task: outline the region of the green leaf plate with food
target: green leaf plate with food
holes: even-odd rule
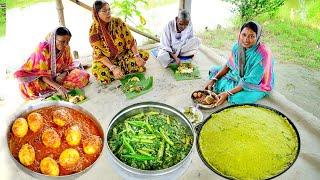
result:
[[[72,89],[74,90],[70,90],[67,94],[67,99],[65,99],[60,95],[56,93],[51,96],[50,96],[45,100],[60,101],[65,101],[70,102],[75,104],[79,104],[82,103],[88,99],[86,97],[83,90],[79,89]]]
[[[188,63],[182,63],[179,65],[174,63],[169,65],[169,69],[173,72],[174,77],[177,81],[186,80],[190,80],[199,79],[201,78],[199,68],[190,62],[186,62]]]
[[[144,94],[152,90],[153,82],[153,77],[151,76],[147,78],[145,76],[143,73],[132,73],[134,74],[129,74],[125,76],[121,81],[120,79],[121,85],[121,89],[122,91],[128,99],[132,99]]]

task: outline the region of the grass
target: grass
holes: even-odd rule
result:
[[[0,0],[0,37],[4,36],[6,32],[6,11],[5,4],[6,6],[5,0]]]
[[[206,45],[210,47],[217,48],[223,50],[231,50],[231,47],[234,41],[236,41],[237,37],[236,38],[237,30],[236,28],[223,28],[221,29],[211,30],[207,30],[203,32],[197,34],[201,39],[202,40],[201,42]]]
[[[319,70],[320,68],[320,29],[315,28],[298,22],[292,22],[284,20],[278,19],[273,19],[275,20],[265,21],[262,25],[265,30],[265,37],[262,37],[265,41],[272,49],[278,61],[291,62],[311,68]]]
[[[320,24],[317,22],[320,22],[320,2],[312,1],[307,6],[307,20],[305,21],[296,17],[294,18],[290,17],[289,13],[285,14],[290,8],[285,6],[281,8],[279,12],[275,17],[271,18],[267,16],[260,16],[254,20],[258,21],[262,25],[263,31],[262,41],[266,43],[271,49],[275,57],[277,62],[293,63],[298,64],[311,69],[320,70]],[[205,31],[198,34],[204,44],[210,47],[226,50],[230,50],[232,45],[236,40],[240,25],[236,25],[235,27]]]
[[[17,8],[24,8],[37,3],[44,2],[49,2],[54,0],[7,0],[7,7],[8,9]]]
[[[151,9],[156,8],[158,7],[167,5],[172,4],[178,2],[177,0],[151,0],[153,1],[149,0],[151,1],[147,1],[147,6],[146,4],[145,9]]]

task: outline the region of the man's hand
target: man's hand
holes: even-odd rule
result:
[[[181,64],[181,60],[177,57],[175,59],[176,64],[180,65]]]

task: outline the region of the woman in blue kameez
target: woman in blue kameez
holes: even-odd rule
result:
[[[261,99],[270,93],[274,86],[274,79],[273,64],[274,62],[271,51],[264,43],[260,42],[261,34],[261,28],[258,23],[251,21],[246,23],[241,27],[237,42],[233,46],[231,54],[226,64],[222,68],[221,66],[211,67],[209,71],[209,77],[210,81],[205,85],[205,89],[212,90],[217,93],[219,99],[215,105],[222,105],[226,100],[231,104],[235,104],[254,103]]]

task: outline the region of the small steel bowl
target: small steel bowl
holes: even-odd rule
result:
[[[197,106],[203,109],[211,109],[215,107],[216,107],[215,103],[210,104],[206,105],[208,104],[204,104],[198,101],[197,98],[194,97],[193,94],[196,93],[200,92],[206,95],[206,96],[210,95],[211,96],[217,101],[218,99],[217,95],[213,91],[205,90],[198,90],[193,92],[192,91],[191,98],[192,100],[195,105],[196,106]]]
[[[202,112],[197,108],[193,106],[187,106],[183,108],[180,108],[180,110],[187,118],[191,123],[195,126],[203,121],[204,117]],[[190,111],[194,114],[198,114],[198,120],[194,120],[193,118],[188,116],[186,113],[188,113],[185,111]]]

